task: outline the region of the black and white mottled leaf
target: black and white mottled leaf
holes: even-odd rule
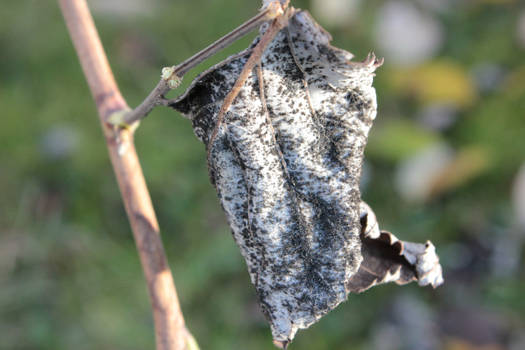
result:
[[[420,272],[425,252],[415,252],[416,257],[400,254],[397,244],[387,244],[375,230],[363,231],[362,221],[372,222],[373,213],[361,200],[359,185],[364,150],[370,128],[376,115],[376,95],[372,83],[374,72],[383,62],[371,55],[363,62],[352,62],[352,54],[329,45],[331,38],[305,11],[297,11],[286,27],[277,34],[262,56],[260,77],[255,71],[249,76],[219,125],[216,138],[212,138],[220,108],[251,53],[249,49],[227,59],[199,76],[181,98],[171,105],[192,120],[195,135],[207,146],[211,181],[215,186],[235,239],[245,259],[263,311],[270,323],[276,344],[285,347],[293,338],[297,330],[308,327],[347,298],[349,291],[358,292],[380,283],[395,281],[401,283],[416,279],[421,282]],[[438,278],[427,282],[436,286]],[[384,254],[398,255],[387,259]]]

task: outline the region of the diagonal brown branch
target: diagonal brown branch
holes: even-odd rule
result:
[[[266,48],[278,33],[288,22],[294,12],[294,8],[287,8],[284,14],[276,17],[271,23],[269,27],[262,37],[257,45],[253,49],[242,70],[229,93],[226,96],[217,116],[217,120],[215,126],[207,144],[208,146],[208,164],[210,164],[211,149],[220,129],[225,115],[239,93],[244,84],[256,65],[258,64]],[[284,4],[287,6],[288,2]]]
[[[168,265],[161,239],[158,224],[135,149],[133,139],[133,131],[125,128],[116,128],[107,123],[108,118],[116,113],[125,113],[129,109],[116,84],[85,0],[58,0],[90,89],[96,104],[112,163],[132,229],[145,276],[152,305],[156,336],[157,350],[183,350],[191,337],[185,326],[171,272]]]
[[[258,14],[242,24],[231,32],[222,37],[207,47],[181,63],[175,66],[166,68],[168,73],[167,76],[163,76],[155,87],[141,104],[131,111],[128,112],[120,118],[116,120],[117,124],[130,125],[146,117],[156,106],[162,105],[166,105],[170,102],[165,99],[165,95],[173,88],[179,85],[181,79],[189,70],[242,37],[265,22],[282,16],[288,2],[283,5],[278,1],[273,1]]]

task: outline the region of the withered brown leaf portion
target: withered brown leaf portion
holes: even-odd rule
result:
[[[357,273],[352,276],[347,285],[351,292],[360,293],[376,285],[393,281],[399,284],[405,284],[417,280],[417,275],[415,267],[408,262],[402,255],[403,245],[400,241],[393,242],[391,233],[382,231],[380,238],[372,238],[361,236],[363,261]]]
[[[392,233],[385,231],[380,231],[374,213],[366,203],[361,202],[361,217],[362,231],[361,235],[363,260],[358,271],[348,282],[347,286],[351,292],[360,293],[376,285],[390,282],[394,282],[400,285],[416,281],[422,286],[430,284],[435,287],[443,283],[442,272],[438,257],[435,253],[435,249],[431,242],[423,244],[400,241]]]
[[[395,258],[395,244],[383,244],[372,211],[361,201],[359,187],[363,155],[369,130],[376,115],[376,97],[372,82],[375,69],[383,63],[371,55],[363,62],[351,62],[352,54],[329,45],[331,38],[305,11],[298,11],[288,24],[268,46],[261,59],[262,79],[254,72],[250,75],[219,126],[216,138],[208,144],[216,124],[219,109],[251,53],[249,49],[227,59],[199,76],[181,98],[170,105],[191,119],[195,134],[207,146],[211,181],[215,187],[236,241],[245,259],[263,311],[270,323],[275,343],[283,347],[292,340],[297,330],[308,327],[347,298],[348,292],[368,289],[371,285],[392,281],[404,282],[416,278],[421,281],[419,271],[425,271],[426,265],[421,262],[429,252]]]

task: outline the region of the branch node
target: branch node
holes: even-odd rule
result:
[[[132,135],[138,127],[140,123],[140,120],[132,121],[134,122],[129,123],[125,120],[131,111],[130,109],[125,109],[113,113],[108,116],[106,122],[113,130],[115,134],[115,138],[119,146],[119,155],[123,155],[125,152],[125,148],[122,147],[122,131],[128,131],[129,134]]]
[[[162,68],[161,74],[161,78],[166,81],[170,79],[172,75],[175,71],[175,67],[173,66],[169,66],[171,67],[166,67]]]
[[[161,72],[161,78],[165,81],[166,81],[169,88],[171,89],[175,89],[180,85],[182,81],[182,77],[178,76],[176,72],[176,67],[174,66],[170,66],[172,67],[164,67]]]
[[[286,9],[288,5],[288,1],[285,1],[282,5],[280,1],[272,1],[262,6],[264,7],[261,9],[267,11],[266,18],[268,20],[275,19],[275,18],[284,14],[284,10]]]
[[[117,153],[120,157],[124,156],[130,145],[132,141],[132,137],[135,131],[138,127],[140,123],[140,119],[129,124],[124,120],[130,111],[128,108],[124,110],[118,111],[113,113],[107,118],[106,122],[112,130],[114,139],[117,146]]]
[[[170,89],[175,89],[181,84],[182,80],[183,79],[174,74],[167,82]]]
[[[125,110],[120,110],[115,112],[111,114],[107,117],[106,122],[112,126],[118,126],[118,127],[127,129],[130,128],[130,124],[128,124],[125,120],[125,115],[131,111],[130,109],[123,109]]]

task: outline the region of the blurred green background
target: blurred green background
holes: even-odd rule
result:
[[[360,61],[373,49],[386,63],[377,71],[378,117],[370,137],[363,179],[363,197],[374,208],[382,227],[409,241],[433,240],[444,268],[445,285],[437,289],[388,285],[355,295],[308,330],[300,331],[290,349],[525,349],[525,291],[523,247],[525,231],[525,6],[516,0],[425,0],[403,1],[313,0],[292,2],[293,6],[307,9],[334,36],[334,45],[353,52]],[[140,264],[106,151],[96,111],[56,2],[30,0],[3,2],[0,14],[0,108],[3,117],[0,129],[0,349],[153,349],[154,340],[150,307]],[[158,108],[142,123],[135,140],[163,233],[163,238],[187,323],[203,349],[272,349],[270,330],[259,311],[242,257],[233,241],[207,173],[204,148],[193,134],[190,123],[174,111]],[[257,1],[226,0],[160,1],[130,0],[88,1],[120,88],[131,106],[136,106],[157,82],[162,67],[178,63],[255,14],[261,4]],[[178,95],[201,70],[248,46],[254,33],[188,73]]]

